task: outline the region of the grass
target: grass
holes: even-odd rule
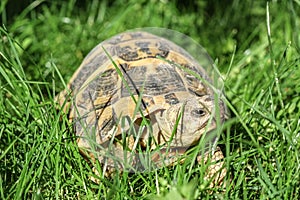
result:
[[[299,63],[300,53],[299,22],[300,5],[299,1],[271,1],[267,4],[263,1],[226,1],[177,3],[169,1],[124,1],[120,0],[113,2],[94,0],[84,4],[76,1],[42,1],[32,1],[18,13],[12,13],[6,10],[8,1],[1,1],[0,6],[1,21],[0,38],[0,189],[0,199],[42,199],[46,198],[69,199],[92,199],[97,198],[132,199],[181,198],[192,199],[196,198],[211,199],[297,199],[300,194],[299,127],[300,109],[300,76]],[[224,78],[228,106],[233,116],[225,125],[219,143],[226,156],[226,164],[231,180],[222,194],[217,188],[210,192],[203,179],[204,170],[197,166],[187,171],[188,163],[144,174],[124,174],[110,178],[102,178],[100,184],[96,184],[88,179],[94,172],[80,154],[75,144],[66,118],[61,116],[61,111],[56,110],[53,98],[65,85],[84,57],[99,42],[119,32],[138,27],[146,26],[165,27],[179,31],[188,35],[204,46],[218,66]]]

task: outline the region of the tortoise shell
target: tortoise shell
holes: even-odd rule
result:
[[[169,148],[173,150],[186,149],[193,145],[197,144],[203,135],[216,128],[215,111],[219,107],[221,121],[226,120],[226,108],[220,99],[216,105],[214,92],[210,79],[206,72],[194,58],[182,48],[167,39],[145,32],[136,31],[122,33],[99,44],[89,53],[71,79],[69,85],[71,91],[72,99],[69,116],[74,125],[74,131],[77,137],[78,146],[103,162],[107,152],[123,160],[124,150],[137,153],[137,149],[143,151],[147,149],[151,151]],[[151,156],[152,160],[158,162],[162,156]],[[130,165],[137,164],[135,159]],[[216,140],[214,135],[210,140]],[[160,151],[165,155],[167,151]]]

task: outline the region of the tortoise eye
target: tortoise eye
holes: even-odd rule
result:
[[[195,117],[201,117],[205,115],[206,113],[204,109],[195,109],[191,111],[191,115]]]

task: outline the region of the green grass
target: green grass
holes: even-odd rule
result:
[[[300,1],[270,1],[268,5],[263,1],[217,1],[177,3],[170,1],[128,1],[118,0],[113,2],[92,0],[85,4],[74,1],[56,1],[33,1],[19,13],[12,13],[6,10],[6,1],[0,1],[1,26],[0,33],[0,199],[42,199],[46,198],[69,199],[92,199],[96,198],[109,199],[155,199],[159,197],[171,199],[181,198],[226,199],[297,199],[300,195],[300,122],[300,60]],[[196,166],[189,170],[189,163],[142,174],[133,174],[124,173],[113,178],[101,178],[101,184],[94,184],[89,178],[93,173],[89,165],[81,156],[74,142],[67,119],[55,108],[54,97],[65,85],[88,52],[97,44],[115,34],[129,29],[148,26],[164,27],[176,30],[188,35],[204,46],[218,66],[224,78],[228,106],[232,113],[232,117],[225,125],[219,143],[226,156],[226,164],[231,180],[222,194],[216,187],[210,194],[207,186],[203,181],[203,170]]]

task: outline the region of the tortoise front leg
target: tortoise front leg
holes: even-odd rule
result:
[[[224,181],[227,171],[225,167],[224,157],[222,152],[220,148],[217,146],[214,152],[207,152],[203,155],[205,156],[199,154],[197,157],[197,162],[200,164],[204,164],[208,165],[205,175],[204,179],[210,182],[209,188],[219,187],[223,187],[225,186]]]

